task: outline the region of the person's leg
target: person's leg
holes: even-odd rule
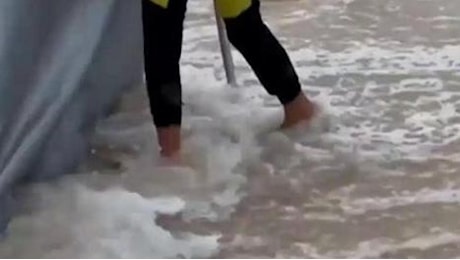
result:
[[[260,13],[260,4],[259,0],[217,0],[217,7],[225,21],[228,37],[233,46],[243,55],[268,93],[277,96],[284,107],[285,114],[284,127],[292,126],[300,122],[310,120],[314,112],[314,106],[301,91],[301,86],[298,77],[292,64],[285,50],[264,23]]]
[[[144,44],[145,72],[150,103],[151,111],[157,131],[162,155],[170,157],[179,151],[180,147],[180,129],[182,113],[182,97],[180,71],[179,62],[182,49],[182,43],[183,25],[186,9],[186,4],[187,0],[142,0],[142,11],[144,35]]]

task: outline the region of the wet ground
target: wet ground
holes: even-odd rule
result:
[[[94,148],[89,159],[77,174],[58,183],[31,187],[24,192],[24,214],[12,223],[11,238],[0,246],[0,256],[127,257],[267,257],[306,258],[311,257],[404,258],[409,257],[452,258],[460,257],[460,161],[459,157],[460,105],[460,3],[456,0],[323,0],[293,1],[263,1],[263,11],[266,21],[287,49],[298,71],[306,93],[323,106],[325,116],[309,129],[300,129],[294,133],[271,132],[281,120],[280,108],[276,100],[266,94],[240,55],[234,52],[239,88],[226,87],[221,62],[211,4],[206,1],[190,1],[184,41],[183,67],[185,162],[192,167],[165,167],[158,163],[154,133],[143,88],[126,94],[114,114],[99,125],[93,140]],[[28,242],[28,250],[19,245]]]

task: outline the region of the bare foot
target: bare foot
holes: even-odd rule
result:
[[[309,123],[314,117],[316,113],[316,109],[314,104],[305,96],[302,91],[294,100],[284,106],[284,122],[280,127],[284,129],[293,127],[301,123]]]

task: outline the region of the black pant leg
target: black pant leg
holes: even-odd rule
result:
[[[253,0],[250,8],[246,10],[237,17],[225,19],[228,37],[230,41],[243,56],[250,65],[265,89],[272,95],[276,95],[283,104],[288,103],[298,96],[301,90],[301,86],[298,77],[292,64],[285,50],[264,23],[260,13],[260,4],[259,0]]]
[[[144,34],[144,43],[145,71],[148,93],[150,101],[151,112],[153,116],[156,127],[163,127],[181,124],[182,110],[182,96],[180,72],[179,64],[182,50],[183,25],[186,9],[187,0],[170,0],[166,9],[148,0],[142,0],[142,14]]]

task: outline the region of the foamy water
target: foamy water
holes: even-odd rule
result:
[[[179,257],[460,257],[459,195],[460,191],[458,139],[460,130],[459,103],[460,22],[458,15],[460,4],[454,0],[359,0],[349,1],[329,0],[305,1],[267,1],[262,4],[267,22],[285,45],[299,73],[306,93],[323,106],[326,116],[311,128],[287,133],[273,131],[281,121],[282,114],[277,101],[265,93],[241,56],[234,51],[240,88],[226,87],[213,21],[212,7],[208,1],[190,1],[182,64],[184,91],[184,159],[189,167],[168,167],[161,164],[156,155],[155,137],[143,89],[126,95],[117,113],[100,123],[93,139],[94,149],[89,159],[77,174],[51,184],[34,185],[21,191],[23,209],[11,224],[9,235],[0,245],[0,257]]]

